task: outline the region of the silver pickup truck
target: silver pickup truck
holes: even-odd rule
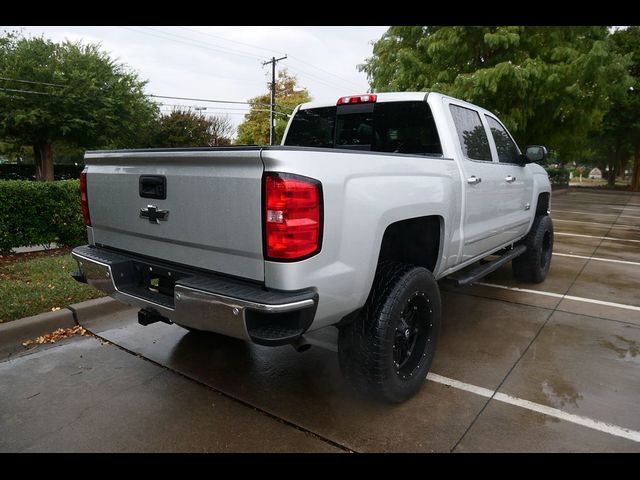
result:
[[[554,231],[549,213],[551,187],[545,170],[534,163],[547,158],[544,146],[527,146],[524,156],[503,124],[490,111],[441,94],[404,92],[359,95],[340,98],[334,103],[309,103],[298,106],[291,117],[281,146],[100,151],[87,152],[81,179],[81,201],[90,244],[72,250],[80,268],[73,278],[102,290],[118,300],[140,308],[138,321],[144,325],[160,320],[190,329],[214,332],[269,346],[291,344],[301,351],[308,347],[314,333],[326,327],[336,332],[340,368],[359,390],[391,402],[402,402],[419,390],[432,363],[440,328],[441,302],[437,280],[448,278],[460,285],[471,283],[511,260],[515,277],[526,282],[543,282],[550,267]]]

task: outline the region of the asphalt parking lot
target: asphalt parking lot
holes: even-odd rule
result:
[[[97,336],[75,338],[0,358],[0,451],[131,451],[450,452],[640,452],[640,195],[571,191],[554,196],[551,210],[555,228],[555,248],[550,275],[542,285],[525,285],[514,281],[509,264],[473,286],[457,289],[443,281],[443,329],[433,368],[420,394],[398,407],[375,403],[355,393],[340,375],[336,353],[316,347],[299,354],[289,347],[267,348],[209,334],[189,333],[176,325],[155,324],[144,328],[137,323],[136,309],[114,309],[78,321]]]

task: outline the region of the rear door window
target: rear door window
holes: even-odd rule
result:
[[[463,153],[469,159],[485,161],[492,161],[491,153],[487,135],[478,112],[461,106],[451,104],[450,108]]]

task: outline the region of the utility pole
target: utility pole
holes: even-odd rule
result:
[[[276,63],[287,58],[286,54],[285,56],[278,58],[273,57],[270,61],[263,62],[263,66],[268,64],[272,64],[272,71],[271,94],[270,117],[270,131],[269,144],[274,146],[275,136],[275,92],[276,84],[275,75]]]

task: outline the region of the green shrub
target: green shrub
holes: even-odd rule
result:
[[[0,252],[6,252],[15,247],[55,243],[66,246],[74,246],[86,243],[86,230],[81,212],[78,180],[66,180],[50,182],[35,182],[23,180],[0,180]]]
[[[568,186],[569,182],[569,171],[565,169],[546,167],[545,168],[549,176],[549,179],[552,185],[557,186]]]

